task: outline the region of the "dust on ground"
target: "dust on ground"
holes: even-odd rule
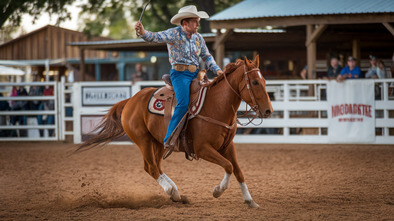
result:
[[[163,162],[163,170],[177,185],[183,200],[180,204],[172,202],[155,180],[144,171],[142,157],[138,147],[131,145],[111,145],[77,154],[69,155],[76,147],[72,144],[49,142],[1,142],[0,147],[0,220],[174,220],[282,220],[286,219],[297,220],[392,220],[394,216],[394,145],[338,145],[250,144],[236,145],[239,162],[244,173],[249,190],[256,203],[261,207],[257,209],[250,209],[243,203],[241,191],[235,177],[231,178],[230,186],[218,200],[212,196],[213,187],[219,184],[225,172],[221,167],[202,160],[189,162],[182,153],[175,153]]]

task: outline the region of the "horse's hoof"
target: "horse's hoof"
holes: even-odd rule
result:
[[[213,196],[216,198],[220,197],[223,193],[225,191],[221,191],[220,186],[215,186],[214,190],[213,191]]]
[[[249,205],[247,206],[250,208],[257,208],[260,206],[252,200],[248,201],[246,201],[244,202]]]
[[[179,193],[174,187],[171,192],[170,198],[173,202],[177,202],[181,201],[181,198]]]

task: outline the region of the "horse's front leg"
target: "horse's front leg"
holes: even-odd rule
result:
[[[250,194],[247,186],[245,182],[244,176],[239,166],[237,159],[237,157],[234,144],[232,141],[227,148],[225,153],[223,154],[225,158],[229,160],[232,164],[234,169],[234,174],[237,179],[238,183],[239,182],[243,197],[245,203],[251,208],[256,208],[260,206],[256,203],[255,203]]]
[[[229,160],[228,160],[220,154],[213,148],[207,144],[201,146],[199,146],[197,154],[199,157],[205,160],[216,164],[222,166],[225,170],[225,175],[223,179],[220,184],[221,185],[215,186],[215,187],[213,191],[213,196],[216,198],[220,197],[223,193],[229,186],[231,175],[233,171],[233,166]]]
[[[163,174],[161,174],[157,180],[157,181],[164,190],[170,197],[170,199],[176,202],[181,201],[181,198],[176,185],[164,172]]]

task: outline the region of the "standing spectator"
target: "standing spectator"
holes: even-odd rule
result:
[[[11,109],[8,102],[6,101],[0,101],[0,111],[7,111],[11,110]],[[0,130],[0,137],[8,137],[9,135],[9,130]],[[6,116],[4,116],[0,115],[0,125],[6,125]],[[3,97],[3,93],[0,93],[0,97]]]
[[[29,92],[29,96],[42,96],[43,92],[41,87],[33,85],[32,87],[31,85]],[[33,101],[29,101],[29,109],[32,110],[39,110],[40,104],[41,106],[41,101],[39,100],[31,100]],[[42,116],[38,115],[37,116],[37,124],[40,125],[42,124]]]
[[[31,86],[29,92],[29,96],[40,96],[44,93],[43,92],[41,87],[34,86]],[[32,110],[38,110],[39,108],[39,106],[41,102],[38,100],[34,100],[29,102],[29,109]]]
[[[382,79],[386,78],[385,69],[383,62],[381,60],[377,60],[376,56],[370,55],[370,66],[365,76],[367,78],[377,78]]]
[[[27,110],[28,108],[28,103],[27,101],[19,100],[13,102],[11,110],[13,111],[18,110],[19,111]],[[15,115],[10,117],[11,124],[14,125],[18,122],[19,125],[26,125],[26,120],[27,122],[26,116],[20,115]],[[24,87],[22,86],[20,86],[16,91],[16,96],[27,96],[27,93]],[[19,135],[20,137],[24,137],[27,136],[27,131],[25,130],[19,130]],[[11,135],[12,136],[17,136],[16,131],[14,130]],[[12,92],[12,96],[14,96],[14,89]]]
[[[138,81],[148,80],[147,79],[147,74],[143,69],[143,67],[141,63],[136,63],[135,68],[135,73],[132,74],[132,84],[134,84]]]
[[[326,79],[330,80],[335,79],[337,78],[339,74],[342,69],[341,65],[339,63],[339,59],[335,57],[332,57],[330,60],[330,67],[328,68],[327,75],[322,79]]]
[[[345,67],[341,70],[341,71],[337,78],[337,81],[340,82],[344,81],[346,79],[357,79],[362,77],[360,68],[357,66],[356,65],[356,60],[354,57],[350,56],[349,55],[347,63],[349,65]]]
[[[54,124],[54,115],[42,115],[44,116],[39,115],[38,118],[38,122],[42,122],[43,124],[52,125]],[[54,110],[54,101],[52,100],[45,100],[47,101],[42,101],[39,108],[41,110]],[[44,96],[52,96],[54,95],[53,88],[52,86],[45,86],[43,93]],[[49,129],[48,132],[48,136],[52,136],[53,134],[53,129]],[[40,130],[40,135],[41,137],[44,136],[43,130]]]

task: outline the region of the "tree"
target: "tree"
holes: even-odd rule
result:
[[[133,22],[138,20],[142,11],[143,7],[149,0],[88,0],[87,4],[81,5],[82,11],[80,16],[83,23],[82,28],[85,33],[92,36],[101,35],[105,35],[117,39],[121,39],[135,37],[135,33],[133,30]],[[210,16],[228,7],[241,1],[242,0],[152,0],[145,13],[142,21],[149,31],[159,31],[167,29],[174,26],[169,21],[178,11],[182,6],[193,4],[197,6],[198,10],[206,11]],[[65,6],[71,5],[76,0],[0,0],[0,8],[1,12],[0,19],[0,30],[7,20],[10,26],[17,26],[20,24],[22,15],[27,13],[37,19],[42,12],[47,12],[51,15],[55,13],[58,17],[58,23],[70,18],[70,14]],[[202,19],[200,32],[205,33],[210,32],[209,22]]]
[[[93,19],[86,23],[83,31],[91,35],[96,34],[97,36],[99,30],[104,31],[104,29],[117,28],[128,32],[121,35],[114,36],[115,30],[110,33],[108,37],[118,38],[119,36],[122,38],[130,38],[130,36],[133,31],[133,25],[131,21],[137,21],[139,18],[144,7],[148,0],[143,1],[135,0],[112,0],[108,1],[102,0],[89,0],[89,4],[82,8],[83,14],[94,15],[105,15],[111,7],[110,11],[117,11],[119,16],[112,17],[108,15],[100,17],[105,20]],[[143,16],[143,23],[147,30],[154,31],[159,31],[174,27],[170,22],[171,17],[176,14],[181,7],[192,4],[196,5],[199,10],[206,11],[210,16],[222,10],[241,1],[242,0],[159,0],[152,0],[150,4],[147,8]],[[201,33],[207,33],[211,32],[208,21],[203,19],[201,22]],[[123,16],[119,15],[123,12]]]
[[[7,20],[9,25],[16,26],[20,26],[21,19],[23,14],[28,14],[34,17],[34,18],[38,18],[40,14],[44,11],[50,14],[57,14],[59,18],[58,21],[59,22],[71,17],[65,6],[71,5],[74,0],[0,0],[0,11],[1,9],[0,18],[0,30],[4,25]]]

